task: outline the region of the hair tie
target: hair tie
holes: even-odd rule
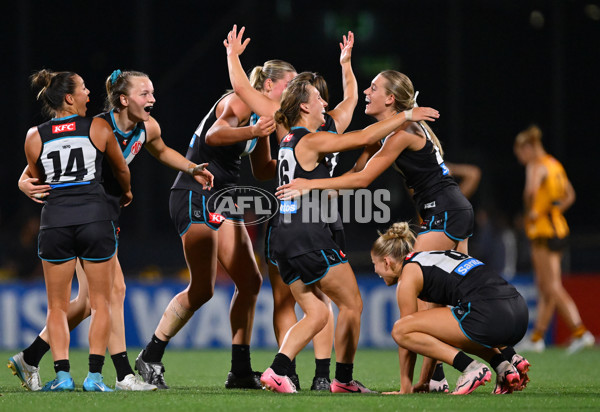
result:
[[[414,99],[413,97],[414,102],[413,107],[418,107],[417,100],[418,94],[419,96],[419,91],[416,91],[414,95]]]
[[[121,70],[118,69],[113,71],[110,77],[111,83],[112,84],[113,84],[117,81],[118,77],[122,74]]]

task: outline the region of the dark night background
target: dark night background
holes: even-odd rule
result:
[[[299,70],[320,71],[328,81],[332,105],[340,101],[342,93],[338,42],[349,29],[356,35],[352,61],[359,87],[359,101],[350,130],[364,127],[372,122],[364,113],[363,91],[379,71],[392,68],[408,75],[420,93],[419,104],[439,108],[442,117],[431,126],[444,145],[446,161],[472,163],[482,168],[483,176],[477,194],[471,199],[479,216],[471,251],[487,257],[498,249],[498,236],[513,225],[520,208],[525,172],[511,153],[515,134],[535,122],[543,129],[546,149],[564,164],[577,193],[577,201],[567,215],[573,233],[566,264],[571,272],[599,272],[596,261],[600,240],[597,157],[600,153],[598,111],[600,60],[600,0],[513,1],[486,0],[330,2],[280,0],[211,2],[195,1],[45,1],[21,0],[4,5],[1,20],[3,148],[1,152],[0,265],[8,277],[17,258],[35,265],[35,220],[41,208],[22,195],[15,184],[26,163],[22,145],[28,128],[45,121],[29,87],[28,75],[42,68],[74,71],[82,75],[91,91],[88,116],[102,111],[105,78],[116,68],[146,71],[155,85],[157,103],[152,114],[159,121],[166,144],[184,154],[191,135],[208,110],[229,85],[223,40],[233,24],[245,25],[252,40],[241,61],[247,71],[272,57],[289,61]],[[165,276],[185,267],[180,242],[168,214],[168,192],[176,174],[144,152],[131,164],[134,202],[123,214],[119,257],[126,274],[134,275],[155,266]],[[346,228],[348,248],[355,271],[371,271],[368,251],[379,226],[348,224]],[[392,211],[393,220],[412,218],[413,209],[397,173],[389,170],[373,186],[393,188]],[[350,169],[359,152],[343,153],[339,171]],[[529,270],[525,249],[518,245],[517,270]],[[253,183],[247,163],[243,183]],[[28,237],[26,230],[28,220],[34,229]],[[491,224],[485,225],[484,216],[489,216]]]

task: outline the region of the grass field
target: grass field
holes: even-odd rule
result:
[[[225,390],[223,384],[230,365],[229,351],[219,350],[185,351],[167,350],[163,360],[166,366],[165,380],[171,386],[170,390],[146,393],[118,392],[107,394],[82,392],[81,384],[87,372],[87,353],[75,350],[71,354],[71,371],[76,383],[76,391],[71,393],[34,393],[25,391],[9,369],[4,367],[0,375],[0,411],[145,411],[191,411],[200,410],[223,411],[259,411],[274,410],[295,411],[368,411],[372,410],[401,411],[409,409],[442,411],[537,410],[600,410],[600,348],[589,349],[568,357],[562,348],[552,348],[541,354],[525,354],[532,365],[530,385],[524,391],[508,395],[491,395],[494,381],[466,396],[455,396],[440,394],[419,394],[399,396],[311,393],[309,389],[315,369],[311,351],[306,350],[299,355],[297,362],[302,389],[298,394],[284,395],[263,391]],[[399,386],[397,352],[393,350],[361,350],[357,354],[354,377],[377,391],[396,390]],[[262,371],[269,366],[276,351],[256,351],[252,353],[253,367]],[[43,383],[54,377],[50,353],[40,363]],[[115,372],[109,357],[104,368],[105,382],[114,388]],[[446,365],[445,370],[452,390],[459,373]],[[0,358],[4,364],[14,352],[0,351]],[[134,361],[138,351],[130,350],[130,360]]]

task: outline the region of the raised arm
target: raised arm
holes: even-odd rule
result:
[[[353,32],[349,31],[347,36],[343,36],[343,41],[340,45],[341,52],[340,57],[340,62],[342,70],[342,74],[344,98],[334,109],[328,112],[330,116],[334,119],[338,133],[342,133],[346,130],[350,123],[356,106],[358,101],[358,87],[351,63],[351,55],[354,43],[354,36]]]
[[[145,146],[152,156],[165,165],[173,169],[192,175],[198,183],[202,185],[203,189],[210,189],[213,185],[214,176],[206,169],[208,163],[198,165],[190,161],[181,154],[173,149],[167,146],[161,136],[161,130],[157,121],[152,116],[146,123],[145,122],[148,139]]]
[[[252,111],[261,116],[273,116],[280,106],[279,102],[272,100],[254,88],[251,84],[241,64],[239,57],[244,51],[250,41],[249,37],[242,42],[243,34],[246,27],[242,27],[238,34],[236,24],[232,29],[228,34],[226,39],[223,43],[227,51],[227,58],[230,81],[235,94],[239,96],[242,101],[250,107]]]

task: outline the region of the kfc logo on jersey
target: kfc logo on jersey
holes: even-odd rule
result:
[[[339,254],[342,258],[346,258],[346,256],[342,250],[341,251],[340,249]]]
[[[66,132],[71,132],[76,130],[76,125],[75,121],[70,123],[63,124],[57,125],[53,125],[52,128],[52,133],[54,134]]]
[[[222,215],[217,213],[209,213],[209,223],[221,224],[225,219],[226,218]]]
[[[416,252],[412,252],[408,254],[405,258],[406,261],[407,259],[407,261],[411,259],[415,253]]]
[[[282,140],[283,143],[287,143],[288,142],[293,138],[294,134],[293,133],[289,133],[291,134],[286,135]]]
[[[134,155],[137,155],[141,149],[142,147],[142,143],[138,141],[136,141],[133,145],[131,149],[131,153]]]

